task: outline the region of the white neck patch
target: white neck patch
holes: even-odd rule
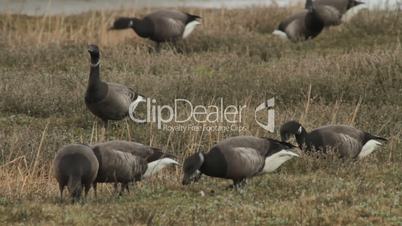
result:
[[[297,132],[299,136],[302,132],[303,128],[304,127],[300,126]]]
[[[202,163],[204,162],[205,158],[203,153],[199,152],[199,157]]]
[[[91,67],[95,67],[99,66],[100,62],[100,60],[98,60],[98,62],[94,64],[91,63],[90,65]]]

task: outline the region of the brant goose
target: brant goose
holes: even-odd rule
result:
[[[152,147],[139,143],[120,140],[114,140],[116,141],[111,141],[94,145],[93,148],[97,147],[107,149],[112,149],[130,153],[146,160],[147,164],[147,170],[143,176],[148,177],[159,172],[164,168],[171,165],[180,165],[175,159],[177,158],[174,155],[164,152],[160,149]]]
[[[268,138],[261,138],[250,136],[238,136],[223,140],[211,148],[208,153],[198,152],[188,157],[184,162],[183,167],[184,175],[181,184],[186,185],[199,180],[202,174],[215,177],[233,180],[233,186],[236,190],[246,183],[246,179],[258,175],[274,171],[285,162],[294,157],[298,157],[298,155],[289,150],[295,147],[288,143]]]
[[[372,153],[378,146],[382,145],[381,141],[387,141],[387,139],[373,135],[350,126],[344,125],[330,125],[317,128],[308,133],[306,131],[300,123],[296,121],[289,121],[281,126],[280,131],[282,141],[287,141],[291,135],[294,135],[300,148],[308,152],[313,151],[320,151],[324,153],[331,149],[338,152],[342,158],[356,158],[360,159],[365,157]]]
[[[63,200],[63,190],[66,185],[72,198],[73,202],[78,200],[81,196],[84,187],[85,197],[89,190],[97,175],[98,171],[99,165],[98,161],[90,147],[84,145],[76,144],[70,144],[72,145],[67,145],[61,148],[56,154],[53,164],[54,175],[59,184],[60,196],[61,200]]]
[[[181,39],[187,38],[194,30],[196,26],[200,24],[199,20],[200,18],[199,16],[181,12],[174,10],[160,10],[147,15],[143,19],[135,18],[122,17],[115,20],[112,26],[109,30],[117,30],[131,28],[142,38],[147,38],[155,42],[156,42],[156,48],[158,51],[160,47],[160,43],[167,42],[175,42]]]
[[[103,136],[105,133],[109,120],[121,120],[127,116],[129,111],[129,107],[131,103],[141,101],[145,99],[143,96],[137,93],[132,89],[123,85],[112,83],[102,81],[100,77],[100,55],[98,47],[95,45],[89,45],[88,50],[91,57],[89,80],[85,96],[85,103],[88,109],[96,116],[102,120],[103,124]]]
[[[314,38],[319,35],[325,26],[335,25],[340,23],[341,19],[341,15],[338,10],[333,7],[325,5],[317,5],[313,4],[312,0],[306,0],[306,9],[303,11],[289,17],[284,20],[280,23],[278,27],[273,33],[273,34],[285,39],[289,39],[293,41],[300,41]]]
[[[139,143],[123,141],[111,141],[109,142],[101,143],[93,145],[92,148],[99,162],[99,172],[94,184],[94,188],[96,192],[96,183],[115,183],[115,187],[117,191],[117,183],[121,183],[121,194],[125,189],[129,192],[128,183],[141,180],[142,178],[146,178],[155,174],[164,168],[171,165],[179,165],[179,163],[174,160],[172,155],[164,153],[158,149],[147,146]]]

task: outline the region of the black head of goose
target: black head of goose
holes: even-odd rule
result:
[[[350,126],[344,125],[330,125],[317,128],[308,133],[300,123],[296,121],[289,121],[281,126],[280,131],[282,141],[287,141],[293,134],[301,150],[310,151],[319,151],[324,153],[330,150],[336,151],[343,158],[363,158],[370,154],[382,144],[380,141],[387,141],[387,139],[373,135]]]
[[[250,136],[239,136],[226,139],[213,146],[208,153],[204,153],[198,152],[188,157],[184,162],[183,167],[184,175],[181,184],[186,185],[199,180],[202,173],[208,176],[234,180],[234,188],[238,188],[243,185],[246,179],[258,175],[274,171],[285,162],[294,157],[299,156],[290,150],[295,147],[288,143],[266,138],[261,138]]]
[[[160,10],[147,15],[143,19],[135,18],[122,17],[115,20],[110,30],[117,30],[131,28],[142,38],[148,38],[153,41],[157,43],[157,47],[159,47],[159,44],[163,42],[174,42],[178,40],[187,38],[194,30],[196,26],[200,24],[199,20],[200,18],[199,16],[174,10]]]
[[[98,46],[94,45],[88,45],[88,51],[91,57],[90,64],[90,69],[88,85],[85,95],[85,103],[87,107],[92,113],[103,121],[103,129],[107,129],[107,124],[109,120],[121,120],[127,116],[129,111],[129,107],[131,103],[141,101],[145,99],[143,96],[137,93],[132,89],[123,85],[101,81],[100,74],[100,52]]]
[[[145,178],[149,177],[159,172],[163,169],[169,166],[176,165],[180,164],[175,160],[176,158],[174,155],[164,152],[160,149],[148,146],[140,143],[120,140],[108,141],[110,142],[99,143],[92,146],[94,148],[111,149],[129,153],[144,159],[147,163],[146,170],[142,176]]]

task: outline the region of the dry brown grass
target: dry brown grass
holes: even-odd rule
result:
[[[151,10],[116,12],[95,12],[74,16],[29,17],[18,15],[0,15],[0,180],[0,223],[61,224],[142,224],[146,223],[179,225],[200,224],[290,224],[325,224],[399,224],[402,220],[400,200],[401,172],[402,84],[401,17],[394,12],[373,12],[364,14],[349,24],[327,30],[315,40],[302,43],[287,43],[272,37],[270,33],[282,18],[295,10],[272,7],[230,10],[187,9],[203,17],[203,24],[186,42],[180,43],[177,51],[166,46],[160,54],[148,53],[149,42],[137,38],[132,31],[107,32],[106,28],[115,17],[122,15],[132,16],[145,14]],[[329,123],[349,124],[390,139],[382,149],[363,161],[355,162],[344,162],[335,158],[319,159],[303,155],[301,159],[289,162],[277,173],[252,180],[244,194],[223,190],[227,181],[205,178],[195,185],[184,187],[178,183],[181,173],[180,169],[175,169],[154,179],[140,183],[132,194],[119,198],[112,197],[109,186],[102,187],[100,199],[89,198],[85,205],[59,205],[57,186],[51,174],[51,161],[57,149],[67,143],[95,143],[99,138],[97,120],[86,110],[83,100],[88,74],[87,43],[97,43],[101,46],[102,62],[102,76],[105,80],[122,83],[138,89],[143,94],[156,98],[159,103],[170,104],[174,98],[186,98],[197,104],[213,103],[223,97],[226,104],[248,104],[252,110],[267,97],[276,97],[276,120],[277,126],[290,119],[299,119],[308,130]],[[205,150],[226,137],[245,134],[278,138],[277,134],[269,134],[255,124],[253,111],[248,111],[242,124],[248,129],[241,131],[213,132],[174,132],[158,130],[154,123],[139,125],[130,121],[114,123],[109,132],[112,139],[130,139],[164,148],[183,158],[198,149]],[[201,190],[207,194],[204,198],[199,195]]]

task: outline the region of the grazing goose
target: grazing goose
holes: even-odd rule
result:
[[[238,136],[223,140],[211,148],[208,153],[203,153],[199,152],[190,156],[184,161],[183,168],[184,174],[182,184],[186,185],[199,180],[202,174],[215,177],[233,180],[233,187],[237,189],[244,185],[247,178],[274,171],[285,162],[294,157],[298,157],[298,155],[289,150],[295,147],[288,143],[266,138],[261,138],[250,136]]]
[[[143,96],[138,94],[132,89],[120,84],[105,82],[100,79],[100,53],[98,47],[95,45],[89,45],[88,50],[90,54],[91,58],[89,80],[85,96],[85,103],[87,107],[93,114],[101,119],[103,123],[103,136],[105,133],[109,120],[121,120],[127,116],[129,111],[129,107],[132,102],[141,101],[145,99]]]
[[[289,39],[293,41],[300,41],[314,38],[319,35],[325,26],[334,25],[340,23],[341,18],[341,14],[335,8],[323,5],[314,5],[312,0],[307,0],[306,5],[306,10],[293,15],[287,18],[280,23],[278,28],[272,33],[284,39]]]
[[[160,47],[160,43],[167,42],[175,42],[181,39],[185,39],[192,33],[196,26],[200,24],[199,20],[200,18],[199,16],[181,12],[173,10],[160,10],[147,15],[143,19],[134,18],[122,17],[115,20],[110,30],[115,30],[131,28],[142,38],[147,38],[155,42],[156,42],[156,48],[158,51]]]
[[[108,149],[108,150],[112,149],[131,154],[140,158],[144,159],[147,164],[146,170],[142,176],[145,178],[153,175],[157,173],[163,169],[168,166],[175,165],[179,165],[179,163],[173,159],[176,157],[168,153],[163,152],[159,149],[145,145],[140,143],[118,140],[114,141],[111,141],[103,143],[96,144],[91,147],[93,148]]]
[[[300,123],[296,121],[289,121],[281,126],[280,131],[282,141],[287,141],[291,135],[295,135],[295,137],[300,149],[307,151],[319,151],[326,152],[331,149],[338,152],[343,159],[344,157],[351,158],[356,158],[360,159],[365,157],[374,151],[377,147],[381,145],[381,141],[387,141],[387,139],[369,134],[350,126],[342,125],[330,125],[317,128],[308,133],[306,131]]]
[[[81,196],[84,187],[85,197],[89,190],[97,175],[99,166],[97,159],[91,149],[91,148],[85,145],[77,144],[70,144],[62,147],[56,154],[53,164],[54,175],[59,184],[60,195],[60,199],[63,200],[63,190],[66,185],[72,198],[73,202],[78,200]]]

